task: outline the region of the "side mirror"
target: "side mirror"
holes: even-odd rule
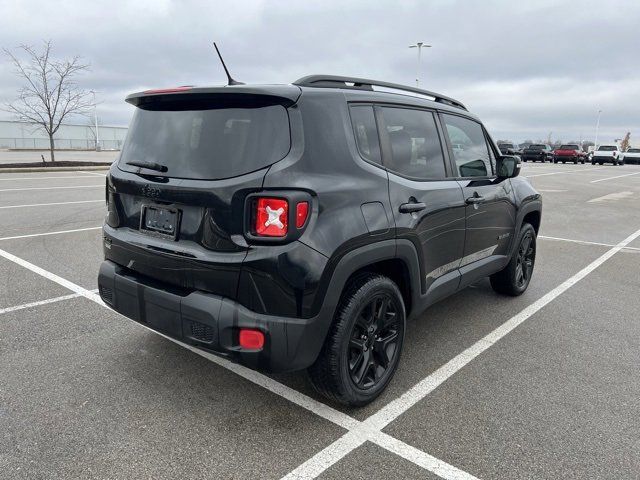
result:
[[[497,159],[497,176],[500,178],[512,178],[518,176],[520,172],[521,166],[521,162],[519,158],[515,156],[502,156]]]

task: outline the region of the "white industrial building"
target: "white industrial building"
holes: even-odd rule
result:
[[[127,131],[127,127],[108,126],[98,125],[98,143],[96,139],[96,126],[87,124],[63,124],[54,136],[56,149],[95,150],[97,145],[103,150],[120,150],[124,141]],[[25,122],[0,120],[0,149],[49,149],[49,138],[42,128]]]

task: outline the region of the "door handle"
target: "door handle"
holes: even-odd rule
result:
[[[426,208],[426,204],[422,202],[413,202],[409,203],[405,203],[400,205],[399,208],[399,212],[402,213],[411,213],[418,212],[425,209]]]
[[[468,198],[464,201],[468,204],[478,204],[484,202],[484,197],[480,196],[476,193],[471,197]]]

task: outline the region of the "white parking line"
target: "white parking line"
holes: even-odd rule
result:
[[[42,187],[15,188],[9,189],[0,189],[0,192],[22,191],[43,190],[69,189],[86,188],[105,188],[104,183],[99,185],[90,185],[68,186]]]
[[[527,178],[532,178],[536,177],[553,175],[564,174],[578,174],[590,171],[601,170],[605,168],[606,167],[597,167],[595,168],[591,168],[576,170],[566,171],[550,172],[531,175],[523,175]]]
[[[59,205],[82,204],[87,203],[91,203],[106,202],[102,199],[100,200],[74,201],[66,202],[45,203],[35,204],[14,205],[4,206],[0,206],[0,210],[1,209],[22,208],[29,207],[54,206]]]
[[[634,240],[640,236],[640,229],[612,248],[574,275],[514,316],[421,381],[394,401],[392,401],[365,420],[359,430],[349,432],[297,468],[284,478],[315,478],[360,445],[359,441],[363,438],[372,440],[375,436],[373,432],[380,431],[424,398],[452,376],[545,306],[585,277]],[[459,479],[465,477],[447,476],[437,473],[445,478]],[[326,452],[331,452],[330,458]]]
[[[105,177],[107,175],[104,173],[96,173],[89,171],[80,171],[78,172],[90,175]],[[106,167],[105,171],[108,170]]]
[[[4,314],[25,309],[58,302],[66,300],[80,297],[81,295],[77,293],[61,296],[39,301],[24,304],[0,309],[0,314]]]
[[[314,478],[366,441],[370,441],[410,461],[443,478],[453,480],[471,480],[475,477],[380,431],[469,363],[541,309],[585,277],[634,240],[640,236],[640,229],[613,247],[576,274],[510,319],[421,381],[400,397],[382,408],[363,422],[357,420],[257,372],[202,351],[160,334],[170,340],[268,390],[348,430],[343,436],[305,462],[283,478]],[[0,249],[0,256],[59,284],[81,296],[107,308],[98,295],[6,251]]]
[[[349,444],[350,449],[342,454],[340,458],[345,455],[368,439],[377,438],[376,442],[384,448],[385,444],[391,445],[395,451],[401,451],[404,457],[409,459],[414,458],[422,463],[416,463],[429,471],[430,464],[442,472],[438,473],[443,478],[453,480],[465,479],[472,480],[473,477],[450,465],[396,439],[384,438],[389,436],[380,432],[373,431],[368,434],[361,429],[367,429],[366,424],[355,419],[350,416],[274,380],[258,372],[196,348],[164,335],[143,325],[133,322],[137,325],[163,337],[197,354],[259,386],[347,430],[347,434],[356,439],[353,444]],[[0,256],[5,258],[74,292],[78,296],[84,297],[117,314],[107,306],[97,294],[37,266],[10,253],[0,249]],[[460,476],[444,476],[443,472],[458,472]],[[309,478],[307,477],[289,477],[293,478]]]
[[[586,245],[602,246],[607,247],[614,247],[617,245],[607,243],[603,243],[587,241],[557,237],[550,236],[538,235],[537,239],[568,242]],[[633,250],[640,251],[640,248],[634,247],[625,246],[622,250]]]
[[[39,233],[7,237],[0,237],[0,241],[27,238],[53,235],[86,231],[101,229],[103,227],[99,226],[100,227],[91,227],[76,229],[57,231]]]
[[[586,202],[588,203],[592,203],[613,202],[635,196],[634,195],[634,192],[628,191],[623,191],[619,192],[613,193],[591,199]]]
[[[38,180],[61,179],[65,179],[88,178],[93,178],[89,175],[78,175],[74,176],[49,176],[41,177],[37,176],[29,177],[16,177],[0,178],[0,181],[4,181],[27,180]],[[90,173],[88,172],[82,172],[85,173]]]
[[[589,183],[596,183],[604,181],[606,181],[619,178],[631,176],[640,174],[640,172],[634,172],[636,173],[625,174],[611,177],[600,179],[594,180]]]

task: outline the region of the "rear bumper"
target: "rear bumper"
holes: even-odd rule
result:
[[[232,359],[251,368],[272,372],[279,372],[299,370],[310,366],[316,359],[324,340],[329,319],[323,319],[321,314],[309,319],[280,317],[255,313],[227,298],[199,291],[182,292],[138,274],[107,260],[101,264],[98,281],[100,294],[104,302],[117,312],[147,327],[188,344]],[[243,350],[238,343],[239,328],[252,328],[261,330],[265,335],[265,345],[261,351]]]
[[[576,161],[580,162],[585,160],[585,158],[583,157],[578,156],[574,155],[554,155],[554,161],[572,161],[570,162]]]
[[[619,162],[619,158],[615,158],[610,156],[603,157],[605,156],[593,156],[591,161],[593,162],[612,163],[617,163]]]

